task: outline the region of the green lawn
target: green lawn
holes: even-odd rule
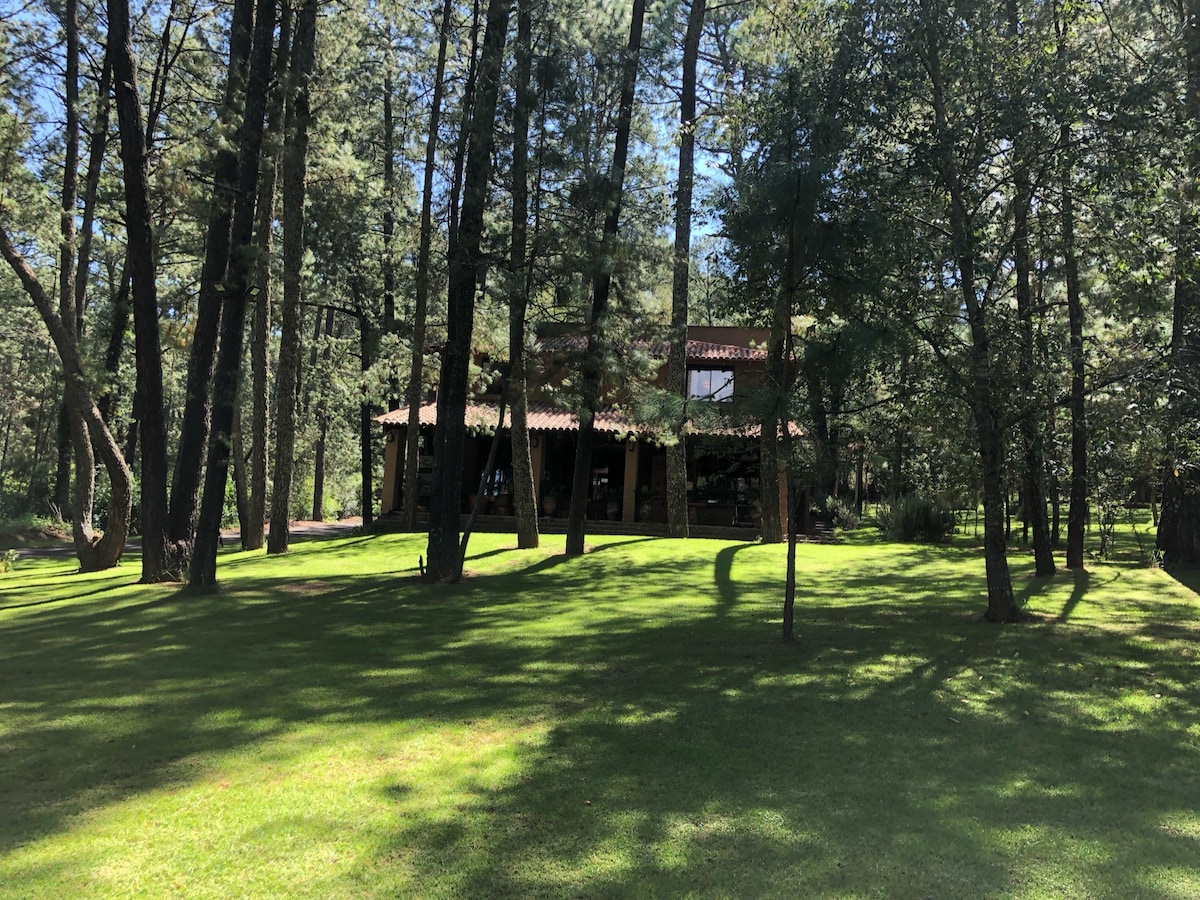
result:
[[[1004,628],[983,623],[983,561],[970,547],[800,546],[797,645],[777,640],[784,548],[708,541],[597,537],[591,555],[567,561],[553,536],[545,550],[516,553],[510,536],[476,535],[463,584],[430,589],[413,578],[423,539],[398,535],[301,543],[285,559],[223,552],[223,594],[197,597],[168,586],[138,586],[136,560],[109,574],[77,575],[68,561],[24,561],[0,580],[0,896],[379,897],[679,896],[1184,898],[1200,896],[1200,696],[1196,682],[1200,596],[1165,573],[1122,561],[1035,583],[1024,555],[1014,553],[1015,581],[1036,621]]]

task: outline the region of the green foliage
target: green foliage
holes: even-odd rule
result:
[[[5,574],[12,571],[18,558],[18,552],[14,547],[0,552],[0,574]]]
[[[881,506],[877,513],[877,521],[880,531],[887,540],[906,543],[941,543],[949,541],[955,530],[955,513],[947,503],[929,494],[914,493],[897,498],[891,505]]]
[[[853,504],[844,498],[829,496],[825,502],[825,509],[831,516],[835,527],[844,531],[853,531],[861,526],[862,520]]]

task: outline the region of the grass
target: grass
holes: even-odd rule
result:
[[[220,596],[194,596],[168,586],[138,586],[135,561],[113,572],[79,576],[65,560],[24,560],[0,581],[0,896],[495,897],[509,896],[1200,897],[1200,705],[1195,676],[1200,596],[1166,573],[1119,561],[1036,581],[1025,556],[1014,553],[1014,579],[1036,621],[1006,628],[983,623],[983,565],[974,548],[857,544],[799,547],[798,644],[778,641],[783,548],[720,542],[598,537],[589,556],[567,561],[553,536],[544,550],[517,553],[509,536],[477,534],[463,583],[430,589],[415,581],[418,536],[355,537],[298,544],[284,559],[223,551]]]

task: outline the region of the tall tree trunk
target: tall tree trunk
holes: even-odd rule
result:
[[[1177,244],[1173,326],[1169,366],[1167,463],[1164,475],[1163,498],[1156,543],[1167,566],[1200,566],[1200,145],[1189,137]],[[1189,0],[1184,6],[1184,34],[1187,78],[1185,108],[1187,124],[1194,128],[1200,123],[1200,0]]]
[[[1080,287],[1078,260],[1075,243],[1074,176],[1072,157],[1070,150],[1071,132],[1070,122],[1065,117],[1060,129],[1060,145],[1063,158],[1060,182],[1061,197],[1060,206],[1062,250],[1069,323],[1069,354],[1071,371],[1070,400],[1071,430],[1071,467],[1067,534],[1066,567],[1081,569],[1084,565],[1084,548],[1088,506],[1089,481],[1088,464],[1088,430],[1085,399],[1084,311]],[[1065,26],[1059,42],[1060,67],[1065,71],[1066,34]]]
[[[486,461],[481,474],[475,496],[475,500],[464,527],[460,542],[456,571],[450,580],[457,583],[461,578],[471,535],[482,509],[487,486],[493,476],[498,449],[501,442],[506,406],[506,395],[502,389],[498,407],[498,418]]]
[[[788,427],[787,417],[781,414],[782,398],[787,389],[785,359],[787,337],[790,321],[787,313],[788,293],[786,289],[780,290],[775,302],[772,317],[772,325],[767,347],[766,377],[770,392],[777,394],[764,413],[760,425],[760,470],[759,475],[760,495],[761,535],[763,543],[781,543],[785,536],[785,524],[780,507],[780,496],[785,484],[781,479],[781,457],[780,450],[781,430]]]
[[[687,499],[686,438],[683,432],[687,417],[687,328],[689,320],[689,288],[696,117],[696,69],[705,13],[705,0],[691,0],[684,42],[680,103],[678,180],[676,200],[671,319],[671,338],[668,359],[668,389],[678,400],[681,410],[673,428],[675,440],[666,449],[666,474],[668,534],[673,537],[687,537],[689,532]]]
[[[941,48],[934,27],[929,28],[926,64],[929,76],[940,174],[950,202],[950,231],[960,290],[970,333],[970,399],[981,461],[984,510],[984,552],[988,596],[987,619],[999,622],[1017,621],[1020,611],[1013,592],[1006,553],[1005,524],[1004,433],[1003,416],[995,395],[987,311],[979,295],[975,269],[975,241],[947,114],[941,63]]]
[[[130,279],[135,335],[136,381],[141,403],[139,430],[141,449],[141,479],[142,581],[150,583],[181,578],[182,548],[173,548],[168,540],[167,446],[158,315],[154,242],[149,195],[148,159],[143,114],[136,83],[137,67],[130,31],[128,0],[108,0],[109,52],[113,68],[115,95],[123,165],[128,246],[127,267]]]
[[[62,398],[58,406],[55,431],[56,462],[53,489],[53,505],[60,518],[74,518],[74,512],[72,508],[72,461],[74,453],[70,415],[71,404],[64,385]]]
[[[1029,169],[1026,128],[1029,117],[1026,92],[1017,89],[1010,101],[1010,134],[1014,184],[1013,210],[1014,222],[1013,237],[1017,311],[1020,324],[1021,359],[1027,373],[1036,372],[1033,299],[1031,285],[1033,263],[1030,245],[1029,217],[1034,200]],[[1036,576],[1051,577],[1055,569],[1048,525],[1045,481],[1044,432],[1041,414],[1043,403],[1031,392],[1022,398],[1024,407],[1019,424],[1023,442],[1024,460],[1023,480],[1026,524],[1032,529]],[[1019,10],[1016,0],[1008,0],[1009,36],[1014,52],[1021,54]]]
[[[531,287],[531,262],[527,253],[528,227],[528,170],[530,117],[533,98],[531,89],[532,23],[529,0],[517,0],[518,8],[513,135],[512,189],[513,193],[512,230],[510,260],[509,345],[510,370],[507,393],[511,400],[511,426],[510,431],[514,504],[519,549],[531,549],[539,546],[536,491],[527,418],[528,403],[525,347],[527,306]]]
[[[622,85],[616,125],[614,154],[608,184],[609,195],[605,198],[606,212],[599,261],[597,259],[592,291],[591,322],[582,374],[583,407],[580,411],[571,501],[569,509],[565,549],[568,555],[580,555],[584,552],[585,524],[594,440],[594,419],[600,403],[600,386],[609,353],[607,329],[608,307],[629,145],[645,10],[645,0],[633,0],[630,34],[622,65]]]
[[[312,508],[312,520],[323,521],[324,517],[326,451],[329,422],[328,399],[324,390],[319,387],[320,392],[317,398],[314,417],[317,427],[317,437],[314,455],[313,501]],[[332,355],[332,340],[335,310],[330,306],[326,311],[323,334],[324,344],[321,354],[324,372],[328,372]]]
[[[383,327],[391,333],[397,326],[395,304],[395,272],[392,246],[395,234],[395,221],[393,209],[396,202],[395,155],[394,141],[395,133],[392,92],[393,84],[390,71],[384,75],[383,88],[383,190],[384,203],[382,222],[383,263],[382,268],[383,290]],[[389,377],[387,405],[389,412],[399,408],[400,388],[396,377]]]
[[[185,401],[170,496],[169,535],[172,542],[189,546],[193,543],[201,475],[210,427],[212,379],[219,335],[226,275],[229,267],[233,210],[239,179],[239,153],[222,141],[216,150],[213,178],[213,193],[205,237],[205,255],[201,272],[195,324],[189,356]],[[260,99],[247,94],[246,69],[251,54],[254,20],[254,0],[234,0],[229,39],[229,65],[221,114],[222,124],[228,128],[244,97],[253,103]]]
[[[259,290],[254,299],[251,324],[251,411],[247,465],[246,521],[240,531],[242,550],[261,550],[264,544],[269,472],[270,434],[270,349],[272,326],[271,262],[278,178],[282,162],[283,131],[292,30],[292,3],[284,2],[280,11],[280,21],[273,80],[267,119],[263,164],[257,203],[256,250],[256,284]]]
[[[241,406],[235,406],[233,428],[231,438],[231,459],[232,475],[235,491],[235,503],[239,527],[239,536],[249,530],[249,490],[247,469],[247,456],[245,450],[243,432],[243,418]]]
[[[278,361],[275,462],[267,551],[271,554],[288,552],[290,539],[290,505],[296,433],[297,399],[301,360],[301,313],[303,262],[305,242],[305,215],[308,133],[311,121],[309,94],[315,56],[316,0],[305,0],[298,14],[290,79],[290,102],[288,108],[283,173],[283,283],[282,328]]]
[[[76,478],[72,529],[75,548],[82,571],[97,571],[112,567],[120,560],[127,537],[132,500],[132,476],[118,445],[91,396],[79,353],[73,320],[64,320],[26,261],[14,247],[5,229],[0,225],[0,254],[14,271],[45,323],[63,367],[68,418],[75,440],[76,468],[86,476]],[[108,506],[108,519],[103,536],[96,536],[91,524],[94,489],[94,447],[109,477],[111,494]]]
[[[360,483],[361,507],[364,531],[369,533],[373,527],[373,511],[374,437],[376,428],[373,418],[373,411],[365,385],[365,377],[378,353],[378,341],[364,299],[364,292],[356,280],[351,286],[355,306],[358,312],[360,353],[360,369],[364,376],[364,388],[360,405],[359,429],[360,433]]]
[[[420,423],[419,414],[423,393],[426,324],[431,280],[430,270],[433,227],[432,216],[432,201],[448,42],[454,0],[445,0],[439,33],[439,46],[431,101],[429,127],[426,140],[413,317],[412,326],[410,376],[406,396],[408,411],[403,489],[402,521],[405,528],[415,530],[419,488]]]
[[[449,258],[447,337],[441,361],[432,496],[430,507],[427,580],[440,581],[455,577],[459,551],[459,521],[465,417],[477,279],[485,259],[482,253],[484,215],[492,164],[493,123],[498,99],[499,82],[512,0],[489,0],[486,31],[481,52],[475,96],[467,120],[469,138],[457,239]]]
[[[230,232],[231,256],[221,323],[220,348],[215,370],[211,428],[209,436],[203,493],[196,531],[195,549],[189,574],[189,583],[193,588],[212,589],[216,587],[216,562],[228,475],[234,412],[238,402],[243,351],[245,309],[253,267],[252,255],[248,251],[252,245],[260,156],[270,78],[276,8],[275,0],[257,0],[243,125],[238,136],[239,153],[236,196]]]

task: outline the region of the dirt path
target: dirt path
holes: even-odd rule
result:
[[[293,522],[290,527],[290,536],[292,540],[300,541],[349,535],[357,528],[361,528],[362,522],[361,517],[351,517],[333,522],[301,521]],[[17,547],[18,558],[41,558],[74,557],[74,548],[68,537],[64,538],[61,543],[37,546]],[[236,527],[221,531],[223,544],[226,549],[233,549],[239,546],[239,531]],[[140,538],[135,537],[128,541],[125,548],[126,552],[141,552]]]

